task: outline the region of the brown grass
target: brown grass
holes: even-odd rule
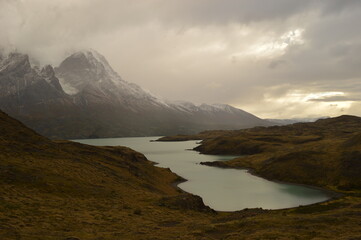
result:
[[[141,154],[124,147],[94,147],[66,141],[51,141],[37,134],[0,112],[0,239],[29,239],[64,240],[70,237],[81,239],[212,239],[357,239],[361,234],[359,219],[361,215],[360,192],[354,191],[343,198],[320,204],[293,209],[272,211],[252,209],[229,213],[216,213],[205,207],[199,198],[181,191],[172,185],[180,178],[168,170],[156,167]],[[344,168],[346,173],[355,174],[347,170],[354,165],[351,154]],[[246,160],[254,163],[254,167],[264,161],[260,158],[250,159]],[[282,156],[274,155],[273,163],[282,162]],[[306,144],[315,143],[314,137],[305,137]],[[231,163],[238,166],[237,160]],[[358,150],[351,144],[354,152]],[[244,160],[239,166],[246,165]],[[299,161],[303,161],[304,157],[299,157]],[[272,139],[266,140],[273,144]],[[263,151],[268,149],[268,144]]]

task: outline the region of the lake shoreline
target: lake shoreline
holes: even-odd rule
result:
[[[292,182],[287,182],[268,178],[256,173],[254,169],[250,168],[240,167],[232,167],[225,165],[220,166],[218,165],[212,165],[212,163],[219,163],[217,162],[200,162],[199,164],[211,167],[227,169],[233,169],[244,170],[248,173],[254,176],[256,176],[271,182],[283,184],[287,184],[305,187],[317,190],[319,190],[326,193],[330,195],[330,199],[311,204],[305,205],[299,205],[302,206],[308,206],[322,203],[327,202],[341,198],[345,196],[345,194],[341,192],[337,192],[333,190],[324,188],[323,187],[305,184]],[[282,208],[284,209],[288,209],[299,208],[297,207],[294,207],[290,208]],[[278,210],[282,210],[280,209],[275,209]],[[204,153],[199,153],[202,154]]]
[[[245,170],[247,173],[274,183],[286,184],[304,187],[321,191],[325,193],[330,196],[327,200],[309,204],[296,206],[296,207],[283,208],[275,209],[265,209],[261,207],[257,208],[246,208],[238,210],[230,211],[224,211],[216,210],[206,205],[216,212],[221,213],[231,213],[245,211],[252,209],[260,209],[266,211],[277,211],[297,209],[298,208],[308,206],[312,206],[339,199],[345,196],[345,194],[328,189],[323,188],[318,186],[304,184],[298,183],[288,182],[272,179],[266,178],[259,174],[256,174],[254,170],[250,168],[232,167],[225,165],[220,166],[216,165],[212,165],[212,163],[218,163],[223,161],[217,161],[213,162],[200,162],[196,164],[198,164],[210,167],[225,169]],[[180,178],[182,179],[171,184],[182,192],[200,197],[203,200],[201,196],[188,192],[179,187],[178,185],[185,182],[189,181],[189,180],[179,175],[168,168],[165,169],[168,169]],[[193,151],[203,155],[209,155],[211,156],[216,154],[205,154],[193,149],[185,149],[185,151]],[[183,142],[181,141],[171,141],[174,142]],[[193,140],[184,140],[187,141],[195,141]],[[232,155],[223,155],[226,156],[234,156]],[[158,142],[156,141],[150,141],[153,142]],[[226,160],[225,162],[230,160]],[[155,163],[158,164],[160,163]]]
[[[255,208],[245,208],[237,210],[231,211],[224,211],[216,210],[209,206],[205,204],[204,205],[210,208],[217,213],[232,213],[246,211],[259,209],[265,211],[273,211],[271,212],[278,211],[289,210],[296,209],[302,207],[313,206],[324,203],[339,199],[345,196],[345,194],[320,187],[309,185],[304,184],[287,182],[269,179],[265,178],[260,175],[256,174],[252,169],[248,168],[236,168],[228,167],[229,168],[227,169],[245,170],[249,174],[259,177],[268,181],[276,183],[287,184],[305,187],[321,191],[326,193],[330,195],[330,198],[326,200],[314,203],[304,205],[300,205],[295,207],[284,208],[274,209],[266,209],[261,207]],[[185,193],[193,195],[199,197],[203,200],[204,199],[200,196],[196,194],[191,193],[184,190],[178,186],[180,184],[189,181],[189,180],[183,177],[172,171],[168,168],[165,168],[170,170],[173,174],[177,175],[181,179],[174,182],[172,184],[175,188],[183,193]],[[205,164],[201,164],[203,165],[211,167],[222,168],[222,167],[214,166]],[[159,164],[157,162],[155,166]],[[227,167],[224,167],[226,169]]]
[[[277,182],[252,173],[251,171],[241,171],[226,172],[219,170],[208,170],[208,168],[201,167],[202,162],[213,161],[223,161],[219,154],[200,154],[193,149],[199,145],[199,141],[195,140],[187,143],[183,141],[176,141],[180,143],[164,143],[152,141],[158,137],[148,137],[146,138],[127,138],[105,139],[96,139],[80,140],[80,142],[92,145],[120,145],[127,146],[145,155],[154,166],[163,168],[177,176],[171,184],[177,191],[199,197],[203,200],[203,204],[218,212],[233,212],[242,211],[245,209],[256,209],[279,210],[314,204],[329,200],[335,196],[324,189],[318,189],[305,185],[299,185],[286,182]],[[231,155],[224,158],[225,162],[239,156]],[[258,176],[252,179],[251,175]],[[286,183],[289,186],[281,186]],[[184,185],[179,185],[186,182],[188,183]]]
[[[318,186],[300,183],[283,181],[272,178],[266,177],[260,174],[256,173],[255,169],[245,167],[229,166],[223,162],[226,162],[230,160],[225,161],[203,162],[198,163],[205,166],[220,168],[225,169],[233,169],[246,170],[250,174],[261,178],[271,182],[283,184],[288,184],[305,187],[321,191],[325,193],[331,197],[326,200],[311,204],[305,205],[301,205],[297,207],[287,208],[282,209],[290,209],[297,208],[303,206],[308,206],[327,202],[338,199],[348,195],[342,192]],[[162,137],[155,141],[166,142],[179,142],[183,141],[185,142],[190,141],[194,141],[205,140],[200,138],[200,136],[184,135],[186,136],[180,136],[182,138],[175,138],[171,136],[169,137]],[[234,154],[220,154],[214,153],[210,154],[204,153],[194,148],[195,149],[186,149],[189,150],[194,151],[200,154],[205,155],[211,155],[234,156]],[[201,141],[197,143],[201,145]],[[276,210],[281,210],[280,208]],[[240,156],[235,158],[242,157]]]

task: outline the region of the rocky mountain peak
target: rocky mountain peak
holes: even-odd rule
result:
[[[55,73],[54,68],[50,65],[45,65],[40,71],[40,76],[51,85],[60,92],[63,93],[64,93],[62,88],[58,79],[55,75]]]
[[[138,85],[123,80],[112,68],[104,56],[93,50],[78,51],[66,58],[57,68],[47,65],[41,68],[36,64],[32,66],[28,56],[24,54],[14,53],[0,60],[0,108],[26,122],[47,136],[64,138],[95,137],[169,135],[183,133],[192,133],[212,129],[232,129],[250,127],[257,125],[268,125],[269,123],[239,109],[223,104],[209,104],[196,105],[190,102],[177,102],[165,101],[143,89]]]
[[[61,63],[59,67],[55,69],[56,75],[59,78],[60,82],[64,89],[64,91],[71,95],[75,94],[81,91],[90,86],[98,86],[98,87],[102,85],[109,89],[114,88],[114,85],[119,85],[122,80],[118,74],[113,70],[105,58],[105,57],[100,54],[94,50],[88,50],[84,51],[80,51],[73,54],[68,57]]]
[[[61,86],[67,94],[80,96],[87,102],[93,102],[102,103],[107,102],[112,104],[127,103],[123,106],[130,109],[135,112],[141,106],[142,109],[148,108],[149,104],[154,105],[165,106],[166,104],[154,96],[137,85],[123,80],[112,68],[104,56],[103,56],[94,50],[78,51],[65,59],[55,71],[56,75],[59,79]]]
[[[6,73],[13,72],[19,75],[19,74],[22,75],[26,73],[31,71],[31,66],[28,55],[14,52],[13,52],[8,55],[8,56],[3,58],[0,63],[0,73],[4,74]]]
[[[45,77],[51,78],[55,76],[55,73],[53,67],[51,65],[47,65],[43,67],[41,71],[41,75]]]
[[[71,72],[75,74],[83,74],[88,75],[92,74],[93,77],[90,79],[98,79],[102,77],[108,76],[114,77],[119,75],[111,68],[105,57],[100,54],[94,50],[88,50],[84,51],[80,51],[73,54],[68,57],[62,62],[57,70],[60,74],[66,71]]]

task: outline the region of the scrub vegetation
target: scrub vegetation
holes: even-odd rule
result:
[[[341,192],[343,196],[327,202],[297,208],[280,210],[247,209],[231,213],[216,212],[205,206],[199,197],[183,192],[174,185],[183,179],[166,169],[156,167],[141,154],[125,147],[95,147],[67,141],[53,141],[39,135],[0,111],[0,239],[44,239],[49,240],[86,239],[256,239],[356,239],[361,236],[361,201],[359,167],[360,135],[355,132],[360,122],[352,128],[338,128],[336,122],[343,119],[336,119],[334,123],[330,123],[330,130],[322,135],[322,127],[314,127],[312,134],[299,130],[300,135],[290,135],[295,131],[283,132],[282,127],[260,128],[241,131],[223,131],[202,133],[197,139],[205,139],[198,150],[205,153],[251,154],[228,162],[226,167],[246,167],[254,169],[255,173],[272,179],[316,185]],[[247,144],[246,150],[241,150],[236,146],[243,146],[239,142]],[[269,129],[279,130],[279,135],[272,134]],[[298,152],[303,153],[296,157],[291,157]],[[255,138],[246,142],[249,135]],[[307,173],[301,174],[303,169],[307,169]],[[271,157],[270,152],[277,149]]]

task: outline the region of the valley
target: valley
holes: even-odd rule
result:
[[[145,1],[123,0],[102,1],[98,0],[0,0],[0,240],[334,240],[361,240],[361,32],[354,27],[361,21],[361,1],[353,0],[308,1],[290,0],[237,0],[219,1],[149,0]]]
[[[72,237],[78,239],[169,239],[173,238],[186,239],[295,239],[326,238],[351,239],[360,235],[359,219],[361,208],[360,191],[357,186],[347,190],[336,190],[344,195],[330,201],[297,208],[280,210],[246,209],[234,212],[216,212],[204,205],[202,199],[176,188],[173,184],[184,180],[167,169],[156,167],[141,154],[125,147],[97,147],[66,141],[53,141],[39,135],[5,114],[0,113],[0,139],[1,143],[0,160],[1,180],[0,219],[1,224],[0,235],[2,239],[66,239]],[[356,147],[354,137],[348,142],[352,148]],[[345,173],[352,174],[354,167],[345,169]],[[293,171],[288,171],[288,176],[293,176]]]

